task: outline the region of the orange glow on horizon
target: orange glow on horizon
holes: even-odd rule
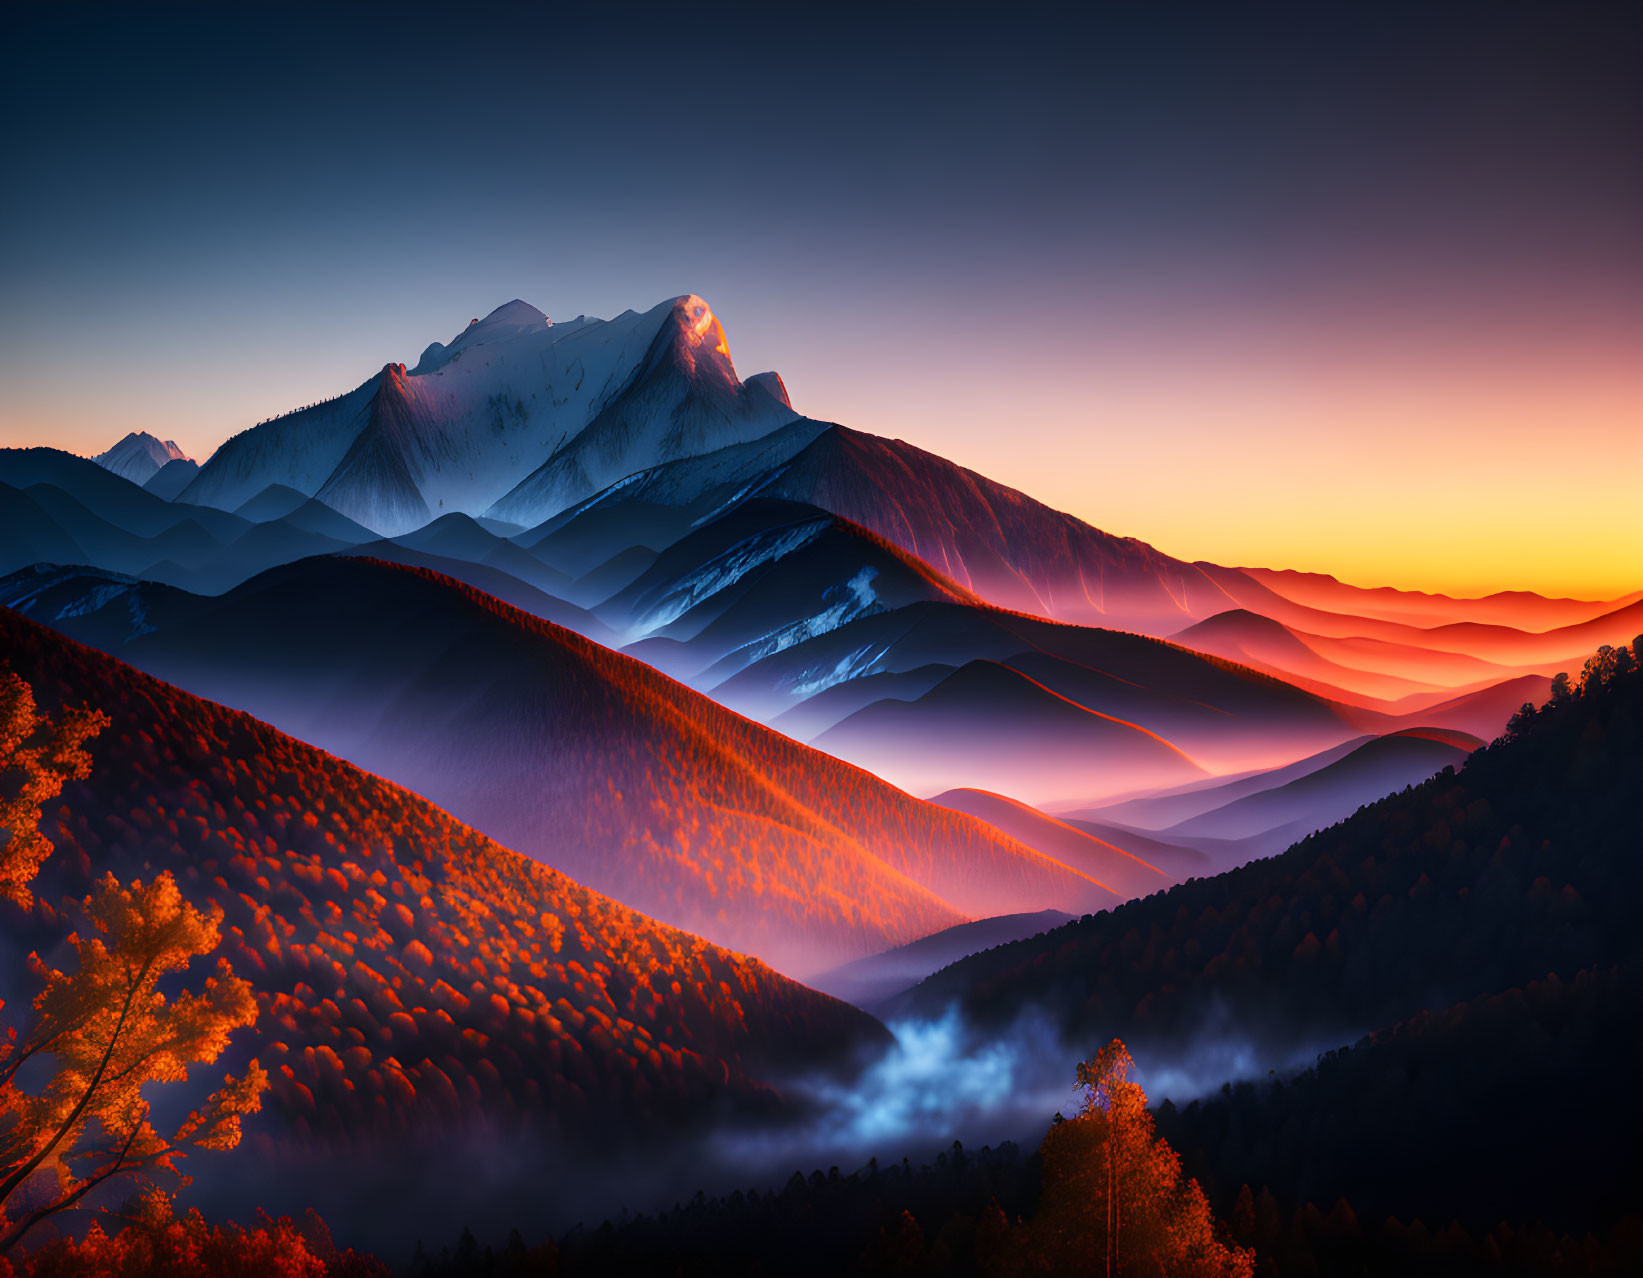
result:
[[[1349,583],[1477,597],[1508,589],[1597,601],[1619,598],[1643,587],[1643,346],[1625,317],[1569,327],[1569,333],[1421,331],[1381,314],[1309,335],[1293,316],[1255,313],[1241,333],[1202,318],[1197,330],[1127,329],[1076,315],[1047,315],[977,365],[963,342],[921,367],[913,387],[906,362],[868,358],[865,332],[851,383],[817,382],[801,364],[782,367],[796,406],[810,414],[924,447],[1116,535],[1135,537],[1183,560],[1325,572]]]
[[[800,413],[926,448],[1116,535],[1138,538],[1179,559],[1325,573],[1349,583],[1477,597],[1509,589],[1592,601],[1620,598],[1643,586],[1643,324],[1631,303],[1565,297],[1561,310],[1500,307],[1497,319],[1416,296],[1312,312],[1294,297],[1251,307],[1234,324],[1214,297],[1150,280],[1093,305],[1085,290],[1034,309],[1009,296],[968,296],[963,309],[1000,317],[982,333],[929,323],[921,300],[818,289],[784,326],[738,319],[738,366],[780,371]],[[208,364],[191,375],[186,395],[162,376],[118,386],[121,415],[87,417],[84,402],[20,391],[0,414],[0,444],[58,446],[90,456],[133,429],[173,439],[202,461],[228,433],[357,383],[363,366],[340,341],[284,351],[266,362]],[[688,326],[726,358],[732,354],[716,313],[694,296]],[[94,367],[85,371],[90,397],[114,393]]]

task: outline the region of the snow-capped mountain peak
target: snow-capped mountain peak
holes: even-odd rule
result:
[[[147,432],[133,432],[128,434],[110,449],[92,459],[99,465],[140,485],[144,484],[171,460],[189,460],[183,450],[173,441],[162,441]]]
[[[723,327],[705,300],[690,293],[606,321],[583,316],[556,324],[531,304],[515,298],[466,326],[448,345],[432,342],[412,369],[393,363],[349,394],[260,425],[227,441],[184,492],[188,501],[234,509],[275,482],[319,498],[356,521],[392,536],[451,511],[536,523],[624,476],[661,462],[760,437],[795,418],[778,381],[745,388],[735,373]]]
[[[546,314],[523,300],[515,299],[498,307],[483,318],[475,318],[447,344],[435,342],[428,345],[413,372],[417,374],[432,372],[448,362],[459,353],[474,347],[508,341],[527,335],[539,336],[552,326],[552,322]]]
[[[728,360],[729,355],[728,343],[722,326],[707,303],[698,296],[692,294],[673,299],[673,313],[699,344],[705,345]]]
[[[471,320],[464,330],[449,344],[453,349],[460,344],[475,344],[505,340],[527,333],[535,333],[551,326],[552,322],[546,314],[523,300],[514,299],[498,307],[484,317]]]

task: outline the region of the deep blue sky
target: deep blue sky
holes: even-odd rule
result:
[[[1552,584],[1578,541],[1615,545],[1643,560],[1615,463],[1643,465],[1643,6],[8,6],[1,39],[8,180],[0,203],[0,440],[96,451],[130,428],[173,437],[199,456],[251,421],[360,382],[520,295],[554,315],[605,314],[700,292],[719,314],[744,374],[776,367],[802,410],[901,436],[1027,489],[1113,530],[1220,560],[1333,568],[1360,579],[1400,571],[1413,584]],[[1490,520],[1554,489],[1556,513],[1541,524]],[[1441,543],[1456,557],[1418,582],[1409,575]]]

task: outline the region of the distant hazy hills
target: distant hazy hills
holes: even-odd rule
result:
[[[1560,978],[1639,957],[1635,904],[1640,872],[1636,795],[1643,792],[1643,676],[1635,671],[1539,715],[1525,733],[1467,756],[1464,765],[1380,801],[1277,855],[964,960],[914,990],[900,1009],[942,1010],[956,1001],[979,1023],[1001,1027],[1034,1003],[1058,1021],[1071,1042],[1115,1035],[1145,1045],[1186,1043],[1212,1022],[1269,1055],[1319,1042],[1341,1042],[1416,1014],[1556,974]]]

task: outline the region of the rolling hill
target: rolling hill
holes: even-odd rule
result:
[[[882,953],[855,960],[812,978],[814,987],[869,1011],[959,959],[1008,942],[1040,934],[1068,922],[1071,916],[1052,909],[1034,913],[1008,915],[961,924]]]
[[[1422,625],[1338,612],[1293,601],[1256,578],[1239,571],[1205,563],[1198,566],[1244,609],[1308,634],[1343,640],[1372,639],[1440,653],[1457,654],[1508,667],[1535,667],[1568,664],[1577,669],[1586,654],[1598,646],[1628,644],[1643,627],[1643,601],[1629,594],[1616,602],[1618,606],[1589,619],[1537,631],[1471,620]]]
[[[1165,841],[1189,841],[1201,837],[1242,841],[1258,856],[1280,851],[1305,835],[1329,827],[1361,807],[1409,785],[1418,784],[1444,768],[1460,766],[1471,752],[1483,744],[1479,739],[1443,729],[1412,728],[1378,737],[1292,780],[1277,781],[1156,832]]]
[[[46,952],[75,920],[51,903],[83,894],[106,871],[125,881],[169,870],[192,902],[224,911],[222,954],[255,988],[260,1014],[255,1031],[234,1041],[237,1054],[259,1058],[272,1078],[272,1103],[253,1128],[276,1142],[316,1150],[486,1118],[601,1147],[687,1127],[715,1112],[770,1113],[784,1103],[767,1081],[768,1071],[884,1041],[883,1029],[853,1009],[792,983],[760,963],[645,918],[462,825],[431,803],[241,713],[192,696],[1,608],[0,649],[48,709],[86,702],[113,720],[92,745],[93,775],[68,786],[42,826],[56,848],[37,881],[35,911],[9,914],[0,944],[19,971],[32,947]]]
[[[1150,862],[1094,835],[1018,801],[986,791],[957,789],[935,795],[930,802],[972,815],[1049,856],[1080,869],[1103,882],[1125,898],[1147,895],[1171,885],[1176,877]]]
[[[1278,855],[1093,916],[1047,934],[965,959],[911,991],[892,1011],[935,1014],[957,1001],[974,1026],[998,1030],[1034,1004],[1056,1020],[1070,1043],[1121,1036],[1131,1044],[1172,1053],[1202,1034],[1208,1016],[1260,1058],[1275,1059],[1310,1044],[1349,1042],[1368,1029],[1555,974],[1563,978],[1639,956],[1634,908],[1640,875],[1636,794],[1643,792],[1643,677],[1629,651],[1625,671],[1615,667],[1564,703],[1550,706],[1508,736],[1406,793],[1393,794]]]
[[[866,773],[740,718],[645,666],[438,574],[375,561],[321,558],[274,570],[214,600],[88,574],[18,574],[0,594],[34,616],[192,691],[240,708],[418,792],[481,831],[663,921],[762,957],[787,972],[810,973],[977,917],[1050,908],[1100,909],[1115,898],[1092,880],[972,819],[912,798]]]

